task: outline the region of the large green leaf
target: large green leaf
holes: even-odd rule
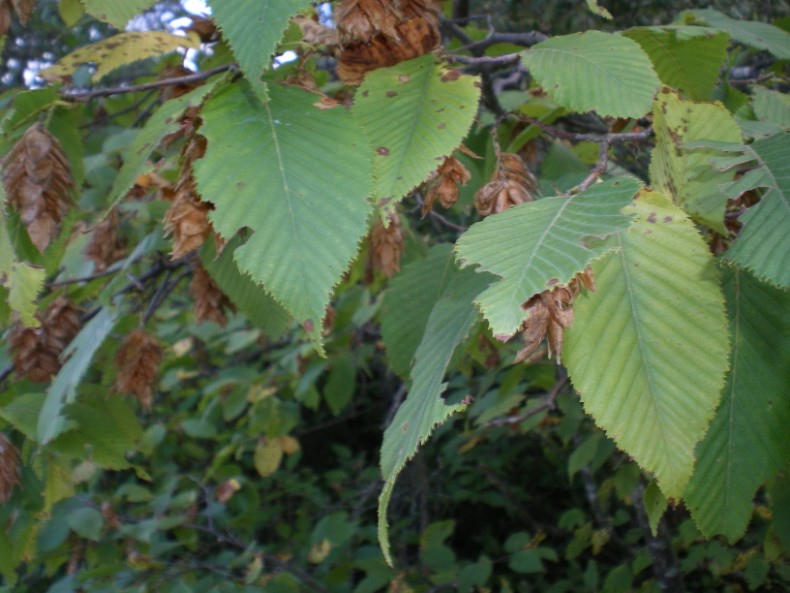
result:
[[[785,130],[790,129],[790,96],[782,93],[764,88],[759,86],[754,86],[753,110],[760,121],[772,123]]]
[[[726,32],[736,41],[755,48],[768,51],[780,59],[790,59],[790,34],[777,27],[766,23],[733,19],[718,11],[711,9],[697,9],[684,12],[679,18],[688,23],[694,21],[701,22],[715,28]]]
[[[388,68],[379,68],[368,74],[356,94],[352,111],[354,119],[364,128],[374,155],[375,197],[380,203],[392,205],[420,183],[441,164],[442,158],[452,153],[466,136],[476,115],[480,90],[477,78],[449,70],[432,53]]]
[[[751,187],[763,186],[769,188],[758,203],[750,208],[741,218],[743,228],[729,250],[724,254],[725,258],[752,271],[760,278],[784,288],[790,287],[790,268],[787,264],[790,259],[790,158],[790,133],[785,132],[776,136],[755,142],[744,149],[752,153],[762,166]]]
[[[129,20],[152,6],[156,0],[82,0],[86,10],[97,19],[111,24],[122,31],[125,28]]]
[[[106,307],[101,309],[81,331],[67,347],[61,356],[66,360],[49,389],[38,419],[37,430],[37,440],[42,444],[46,444],[66,430],[74,426],[74,422],[69,420],[64,413],[64,408],[75,401],[77,393],[76,389],[89,367],[94,355],[117,322],[115,312]]]
[[[109,195],[109,210],[128,193],[138,176],[153,170],[154,166],[149,160],[153,152],[159,145],[163,138],[178,131],[181,124],[181,117],[186,109],[200,105],[222,77],[217,77],[213,82],[205,84],[186,94],[166,102],[156,111],[137,134],[129,147],[124,154],[124,162],[115,179]]]
[[[401,377],[407,377],[410,373],[412,358],[420,342],[431,311],[447,285],[457,275],[458,269],[454,262],[450,244],[441,244],[432,248],[425,259],[408,264],[403,268],[402,272],[394,277],[384,297],[381,308],[381,332],[391,366]]]
[[[223,37],[231,47],[242,71],[259,98],[264,101],[266,94],[265,85],[261,78],[264,71],[268,68],[276,48],[291,17],[312,4],[309,0],[210,0],[213,18],[223,33]]]
[[[321,324],[332,290],[356,253],[358,243],[365,233],[371,205],[365,198],[371,194],[371,163],[364,136],[344,109],[321,110],[316,107],[317,95],[297,88],[273,85],[268,90],[269,100],[263,105],[245,84],[237,83],[222,89],[203,106],[201,131],[209,141],[205,156],[194,164],[194,173],[201,196],[216,205],[210,216],[215,229],[224,237],[231,238],[243,227],[254,231],[244,245],[235,250],[234,257],[241,271],[248,274],[302,323],[316,342],[320,342]]]
[[[705,438],[697,448],[698,460],[695,472],[685,496],[686,502],[699,529],[708,537],[718,534],[725,535],[732,543],[743,535],[753,512],[753,498],[759,486],[787,465],[790,448],[790,364],[790,293],[757,281],[747,271],[724,269],[724,287],[733,342],[731,368],[722,403]]]
[[[649,56],[661,81],[665,84],[683,91],[689,98],[699,100],[709,100],[718,81],[722,64],[725,58],[730,37],[726,33],[702,27],[676,27],[638,27],[627,30],[622,34],[637,42]]]
[[[728,362],[729,343],[723,299],[713,258],[692,222],[662,194],[643,190],[633,208],[638,218],[627,232],[616,236],[622,251],[592,265],[598,290],[582,294],[575,303],[575,319],[566,336],[563,356],[575,389],[580,393],[586,410],[614,441],[643,468],[654,473],[662,492],[669,498],[681,498],[694,467],[694,446],[704,435],[718,403]]]
[[[722,104],[702,103],[683,100],[673,91],[664,88],[657,96],[653,111],[656,146],[652,154],[650,174],[653,187],[671,197],[675,203],[683,207],[696,219],[723,235],[728,234],[724,224],[724,214],[728,198],[720,186],[732,180],[735,174],[734,170],[718,170],[712,166],[712,159],[720,157],[722,152],[711,147],[698,147],[692,150],[687,147],[687,143],[704,141],[738,143],[742,141],[739,127],[729,111]]]
[[[579,112],[595,111],[600,115],[622,117],[640,117],[649,111],[654,94],[661,85],[650,60],[637,42],[622,36],[595,31],[587,32],[554,37],[536,45],[522,54],[523,62],[540,85],[555,101],[564,107]]]
[[[569,197],[552,197],[526,203],[489,217],[471,227],[458,241],[456,247],[457,258],[464,266],[478,264],[481,270],[495,274],[502,279],[492,283],[476,300],[496,337],[506,341],[517,331],[526,317],[522,304],[532,296],[554,286],[566,284],[592,261],[615,248],[615,243],[602,241],[607,237],[625,230],[634,218],[621,212],[629,204],[641,187],[640,182],[632,178],[618,178],[595,185],[583,193]]]
[[[379,499],[379,540],[387,563],[392,564],[389,546],[387,509],[397,476],[408,460],[414,456],[419,446],[425,442],[436,427],[456,412],[464,408],[463,404],[451,405],[445,402],[441,396],[447,386],[442,380],[455,350],[466,339],[479,315],[471,301],[485,286],[490,277],[486,274],[477,274],[470,269],[456,275],[432,310],[421,342],[415,355],[415,363],[411,374],[412,384],[407,399],[398,410],[392,422],[385,432],[382,447],[380,464],[385,483]]]
[[[221,254],[217,256],[213,241],[208,241],[200,253],[202,263],[210,276],[233,303],[250,321],[254,325],[260,329],[271,339],[279,339],[293,322],[285,309],[246,275],[242,274],[233,258],[233,252],[243,243],[238,237],[228,242]]]

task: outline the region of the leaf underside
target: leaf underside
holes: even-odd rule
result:
[[[683,18],[687,15],[692,15],[712,27],[727,32],[736,41],[755,48],[768,51],[780,59],[790,59],[790,34],[783,30],[767,23],[733,19],[716,10],[710,9],[698,9],[688,11],[679,18]]]
[[[99,20],[109,23],[121,30],[125,28],[129,20],[151,7],[155,2],[155,0],[125,0],[121,1],[103,0],[81,0],[85,7],[86,11]]]
[[[719,399],[728,362],[729,344],[723,298],[712,256],[691,221],[663,195],[646,190],[640,193],[633,209],[638,216],[629,231],[616,237],[622,250],[592,265],[597,285],[596,293],[583,293],[575,304],[575,320],[566,335],[563,357],[573,383],[581,395],[586,410],[617,444],[645,469],[655,474],[661,490],[669,498],[681,498],[694,466],[694,447],[705,433]]]

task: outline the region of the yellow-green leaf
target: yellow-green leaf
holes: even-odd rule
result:
[[[156,0],[82,0],[86,10],[93,16],[99,20],[109,23],[119,29],[124,29],[130,19],[151,7]]]
[[[268,439],[262,438],[256,446],[254,456],[254,465],[258,473],[262,477],[267,477],[275,473],[279,467],[283,457],[283,450],[278,439]]]

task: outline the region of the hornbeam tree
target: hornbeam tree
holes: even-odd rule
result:
[[[726,13],[713,8],[684,9],[662,22],[621,3],[544,1],[487,3],[429,0],[207,0],[205,15],[190,15],[178,3],[149,0],[0,0],[6,62],[0,124],[0,332],[0,591],[325,592],[422,591],[779,591],[790,587],[790,133],[790,18],[786,4],[737,2]],[[572,14],[554,29],[537,29],[540,11]]]

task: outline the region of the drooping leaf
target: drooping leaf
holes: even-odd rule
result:
[[[627,30],[623,35],[637,42],[649,56],[661,81],[666,85],[682,90],[690,99],[701,100],[709,100],[718,81],[722,64],[725,58],[730,37],[726,33],[703,27],[675,26],[673,27],[638,27]]]
[[[122,33],[78,49],[59,60],[56,64],[41,71],[40,75],[47,80],[56,81],[64,79],[86,64],[96,64],[96,71],[92,77],[94,83],[116,69],[144,59],[163,55],[181,49],[199,49],[199,41],[196,36],[183,37],[160,31],[137,31]]]
[[[425,259],[413,262],[405,266],[401,273],[393,278],[383,300],[381,308],[381,331],[391,367],[402,377],[408,377],[411,367],[412,358],[420,343],[431,311],[447,285],[458,274],[458,269],[454,262],[450,244],[441,244],[432,248]]]
[[[154,166],[149,160],[153,152],[165,137],[178,131],[184,111],[191,107],[199,106],[222,78],[218,76],[214,81],[203,85],[186,94],[166,102],[156,111],[137,134],[126,152],[124,162],[113,183],[109,196],[109,205],[107,211],[111,210],[127,193],[133,186],[138,176],[153,170]]]
[[[783,129],[790,129],[790,96],[759,86],[755,86],[754,91],[753,106],[755,114],[759,120],[774,124]]]
[[[261,76],[269,66],[278,43],[288,25],[289,19],[311,4],[309,0],[210,0],[213,17],[238,60],[239,66],[255,92],[261,100],[265,100],[266,92]]]
[[[790,364],[790,293],[760,282],[743,269],[723,270],[724,286],[733,345],[729,375],[722,402],[706,436],[697,449],[698,459],[696,469],[685,496],[686,503],[698,527],[708,538],[718,534],[725,535],[732,543],[743,535],[753,512],[753,498],[759,486],[787,465],[790,448],[790,401]]]
[[[725,259],[750,270],[761,279],[784,288],[790,287],[790,268],[787,264],[790,258],[790,168],[790,133],[784,132],[776,136],[755,142],[744,149],[752,153],[762,165],[751,187],[764,186],[767,190],[758,203],[750,208],[740,219],[744,226],[730,248],[724,255]]]
[[[234,250],[243,243],[239,237],[228,242],[221,254],[217,256],[213,241],[208,241],[200,253],[202,263],[211,277],[239,310],[247,316],[251,323],[260,329],[271,339],[279,339],[292,323],[290,316],[284,308],[246,275],[242,274],[233,258]]]
[[[473,226],[458,240],[455,250],[459,261],[465,266],[476,264],[484,271],[494,273],[501,278],[489,286],[476,300],[496,337],[506,340],[518,330],[527,315],[521,305],[532,296],[556,285],[566,284],[594,260],[615,248],[614,243],[604,241],[605,237],[625,231],[633,217],[622,213],[623,208],[629,204],[641,187],[640,182],[632,178],[618,178],[594,185],[585,192],[567,198],[553,197],[525,203],[489,217]]]
[[[365,129],[373,155],[375,184],[374,195],[379,202],[392,205],[425,179],[442,163],[442,158],[452,153],[466,136],[475,117],[480,92],[476,78],[448,69],[431,53],[388,68],[379,68],[368,74],[356,94],[352,112],[354,119]]]
[[[372,206],[365,198],[371,194],[371,156],[361,149],[366,144],[363,134],[345,111],[338,109],[320,110],[314,106],[317,95],[296,88],[273,85],[268,89],[269,99],[263,106],[244,84],[234,84],[221,90],[204,105],[201,132],[209,139],[205,157],[194,163],[194,173],[201,196],[216,205],[210,216],[215,229],[224,237],[231,238],[244,227],[254,232],[243,246],[235,250],[234,257],[241,271],[260,284],[303,324],[316,343],[320,342],[321,323],[331,292],[357,251],[357,244],[366,231],[366,222]],[[233,155],[233,166],[228,166],[228,154]]]
[[[109,23],[121,30],[125,28],[129,20],[152,6],[156,0],[82,0],[86,10],[93,16],[99,20]]]
[[[37,440],[42,444],[46,444],[67,429],[74,427],[74,422],[69,420],[64,413],[64,408],[75,401],[77,393],[76,389],[90,365],[94,355],[116,323],[116,313],[105,306],[83,328],[61,355],[67,360],[55,378],[49,389],[38,419],[37,430]]]
[[[664,88],[657,96],[654,107],[654,128],[657,142],[651,158],[650,171],[651,182],[654,187],[673,199],[675,203],[683,207],[696,219],[723,235],[728,234],[724,224],[724,215],[728,196],[719,186],[734,179],[735,170],[720,170],[712,166],[711,160],[722,156],[722,152],[710,146],[706,147],[700,146],[692,150],[685,145],[703,140],[707,142],[738,143],[742,141],[739,128],[729,111],[721,104],[703,103],[683,100],[673,91]]]
[[[541,86],[555,101],[564,107],[579,112],[595,111],[602,116],[630,117],[640,117],[649,111],[655,93],[660,86],[660,82],[647,55],[635,41],[621,36],[597,31],[588,31],[583,33],[554,37],[536,45],[522,54],[523,63]]]
[[[406,400],[399,408],[392,422],[385,432],[381,452],[380,466],[385,483],[379,499],[378,511],[379,517],[378,536],[386,561],[392,566],[388,534],[387,507],[394,488],[396,478],[408,460],[414,456],[419,446],[427,440],[436,426],[442,423],[454,413],[463,409],[463,404],[451,405],[446,403],[441,396],[447,386],[442,381],[455,349],[466,339],[479,315],[471,302],[490,279],[489,275],[468,270],[458,273],[447,287],[430,314],[422,340],[417,350],[411,375],[412,385]]]
[[[698,21],[715,28],[728,33],[732,39],[750,47],[768,51],[778,58],[783,59],[790,59],[790,34],[775,26],[760,22],[733,19],[714,9],[697,9],[684,12],[678,18],[687,23]]]
[[[680,498],[694,469],[694,446],[703,437],[718,403],[728,361],[728,339],[724,303],[713,259],[699,233],[684,213],[661,194],[643,189],[631,210],[638,216],[628,232],[616,236],[620,251],[592,265],[598,290],[582,294],[575,302],[575,319],[566,334],[563,356],[575,389],[580,393],[585,409],[608,435],[643,468],[654,473],[665,497]]]

